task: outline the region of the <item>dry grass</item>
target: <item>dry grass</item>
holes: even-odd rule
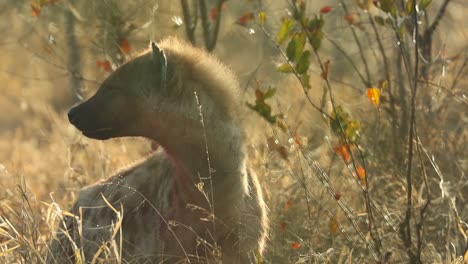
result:
[[[260,177],[268,203],[272,228],[264,263],[375,263],[376,246],[380,248],[383,263],[409,263],[409,259],[403,235],[408,191],[406,180],[407,146],[403,137],[395,141],[388,115],[369,103],[362,90],[357,90],[346,84],[357,85],[351,69],[329,42],[323,51],[332,62],[332,75],[338,79],[333,83],[338,104],[344,105],[354,118],[363,122],[362,144],[367,164],[368,186],[363,188],[352,166],[344,163],[334,150],[338,141],[322,117],[311,108],[294,78],[281,76],[272,70],[274,62],[283,61],[273,46],[259,37],[257,44],[265,46],[263,62],[270,65],[261,67],[256,76],[262,88],[273,82],[279,89],[272,103],[275,112],[282,112],[290,130],[285,133],[259,122],[260,118],[253,114],[247,118],[249,131],[254,131],[249,149],[250,161]],[[72,102],[68,89],[67,73],[62,60],[67,50],[57,48],[57,53],[44,53],[41,38],[47,35],[47,23],[31,26],[29,18],[8,29],[0,21],[0,30],[10,33],[0,47],[3,55],[0,78],[0,170],[0,263],[42,263],[48,249],[47,244],[81,188],[107,176],[151,151],[151,144],[143,139],[116,139],[100,142],[85,138],[66,121],[65,112]],[[422,224],[421,259],[423,263],[468,263],[468,235],[468,162],[466,147],[468,143],[466,88],[468,84],[465,68],[457,75],[467,60],[467,25],[460,10],[466,10],[466,3],[454,1],[434,43],[434,52],[447,57],[459,56],[457,60],[441,60],[433,66],[430,78],[432,85],[421,84],[417,102],[417,135],[415,139],[414,172],[412,202],[412,240],[417,242],[418,234],[413,230]],[[84,76],[92,80],[101,80],[105,74],[95,69],[93,51],[85,51],[83,57]],[[383,78],[375,44],[370,43],[367,54],[376,80]],[[351,42],[349,32],[344,35],[343,24],[330,25],[330,36],[344,43]],[[313,98],[322,98],[320,71],[317,66],[313,66],[312,82],[318,84],[310,93]],[[222,57],[230,57],[223,49],[223,41],[228,48],[239,34],[231,32],[225,35],[217,46]],[[247,83],[255,69],[242,64],[232,66],[243,70],[242,81]],[[11,19],[28,8],[15,4],[16,9],[2,15]],[[374,219],[369,229],[369,210],[366,206],[365,190],[368,191]],[[24,28],[33,32],[28,40],[19,40]],[[39,58],[45,54],[61,67],[56,67]],[[83,81],[90,94],[97,82]],[[246,92],[246,101],[252,101],[254,84]],[[349,45],[354,61],[359,59],[355,46]],[[429,196],[430,201],[421,224],[420,215],[428,200]],[[385,41],[393,41],[391,33],[382,32]],[[119,250],[117,245],[108,247],[109,252]],[[270,8],[272,20],[278,9]],[[375,230],[380,246],[370,231]],[[398,112],[404,107],[397,104]],[[449,87],[456,80],[456,86]]]

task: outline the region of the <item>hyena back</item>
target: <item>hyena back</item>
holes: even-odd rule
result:
[[[121,66],[106,79],[94,96],[69,111],[69,119],[86,137],[102,140],[116,137],[133,136],[146,137],[159,143],[163,148],[137,164],[120,172],[106,180],[82,189],[72,209],[75,218],[67,216],[59,227],[57,238],[51,244],[48,261],[52,263],[74,262],[79,258],[86,263],[109,254],[129,262],[186,263],[247,263],[263,252],[268,227],[268,223],[261,188],[255,175],[247,169],[246,162],[244,130],[240,118],[242,106],[239,96],[239,86],[233,74],[214,57],[175,38],[169,38],[157,44],[152,43],[152,48]],[[114,253],[109,253],[109,249],[115,248]]]

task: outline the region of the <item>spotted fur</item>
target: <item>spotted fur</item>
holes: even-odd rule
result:
[[[148,50],[123,65],[104,81],[97,93],[92,98],[70,110],[68,119],[86,136],[102,140],[115,137],[130,136],[143,136],[157,142],[163,147],[149,157],[103,181],[85,188],[81,192],[71,211],[76,217],[66,217],[59,227],[57,238],[51,244],[51,253],[47,258],[49,263],[76,262],[78,257],[87,262],[110,255],[132,263],[245,263],[254,262],[256,256],[263,253],[268,227],[266,209],[258,179],[254,173],[248,170],[245,149],[245,133],[239,116],[242,112],[238,83],[231,71],[211,55],[176,38],[168,38],[155,45],[159,52]],[[166,66],[162,66],[160,62],[165,60]]]

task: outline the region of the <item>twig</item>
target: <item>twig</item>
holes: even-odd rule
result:
[[[223,3],[227,0],[218,0],[217,5],[217,13],[216,17],[215,26],[211,37],[211,41],[209,46],[207,48],[208,51],[213,51],[216,45],[219,31],[221,18],[222,11],[222,7]]]
[[[209,23],[207,10],[206,1],[204,0],[199,0],[199,6],[202,24],[203,33],[203,37],[206,49],[207,48],[208,48],[211,42],[210,37],[210,23]]]
[[[371,86],[369,83],[361,73],[358,68],[357,66],[351,58],[339,44],[335,42],[335,41],[328,37],[328,35],[324,34],[324,36],[331,44],[335,46],[335,47],[344,57],[350,64],[354,70],[358,75],[360,79],[365,87],[369,87]]]
[[[217,8],[216,13],[216,19],[214,23],[214,27],[212,32],[209,30],[211,29],[208,14],[206,0],[198,0],[199,7],[202,24],[203,37],[206,50],[213,51],[216,45],[220,26],[222,10],[222,5],[227,0],[218,0],[216,8]]]
[[[300,76],[293,65],[279,45],[273,38],[266,30],[263,26],[260,26],[263,32],[267,37],[275,46],[281,54],[282,56],[291,68],[292,69],[295,76],[298,80],[300,83],[304,93],[311,106],[318,111],[328,119],[331,119],[331,116],[326,113],[320,108],[314,104],[310,97],[302,80]]]
[[[397,139],[397,131],[398,123],[397,113],[395,105],[395,100],[392,91],[392,83],[390,75],[390,67],[388,62],[388,58],[385,51],[381,38],[371,14],[367,11],[368,18],[372,27],[378,44],[379,50],[381,54],[384,66],[385,76],[387,83],[387,90],[389,98],[390,106],[390,110],[389,114],[392,119],[393,136],[394,142],[397,142],[396,137]],[[398,144],[393,145],[396,147]],[[396,154],[395,150],[393,154]]]
[[[424,35],[427,35],[432,36],[436,29],[439,24],[440,21],[444,15],[446,11],[446,9],[448,5],[451,0],[445,0],[438,11],[438,12],[434,20],[430,26],[425,30]]]
[[[459,80],[461,79],[462,75],[466,73],[465,71],[468,64],[468,56],[466,56],[464,61],[462,65],[456,75],[450,88],[450,90],[453,90],[456,86],[457,85]]]
[[[195,26],[196,26],[191,16],[190,11],[189,4],[188,6],[187,0],[181,0],[181,6],[182,8],[185,25],[186,33],[187,37],[192,44],[195,45],[196,43],[195,34],[194,36]]]
[[[369,67],[366,59],[364,55],[364,52],[360,41],[353,26],[352,25],[348,26],[350,27],[353,37],[359,50],[359,52],[362,62],[363,62],[367,78],[367,86],[370,87],[372,82],[371,83],[370,77],[371,79],[370,74]],[[344,0],[340,0],[341,5],[346,14],[347,12],[348,14],[348,10]]]
[[[445,0],[440,7],[436,16],[434,20],[428,28],[424,32],[421,37],[418,33],[417,37],[420,38],[421,44],[421,52],[423,57],[428,63],[424,64],[421,70],[422,74],[426,79],[427,73],[432,62],[432,57],[431,53],[432,49],[432,37],[446,11],[448,5],[451,0]]]
[[[420,212],[419,223],[418,221],[416,225],[417,245],[417,257],[420,263],[421,262],[422,247],[422,241],[424,229],[424,223],[427,211],[431,202],[430,190],[429,188],[428,177],[425,164],[424,163],[421,152],[421,148],[422,144],[418,135],[417,137],[417,151],[420,163],[422,169],[424,186],[426,190],[426,200],[424,204],[421,208],[419,214]]]
[[[413,142],[415,127],[416,119],[415,121],[416,102],[419,68],[419,56],[418,52],[419,46],[419,39],[416,37],[419,36],[418,16],[416,6],[416,1],[412,1],[412,15],[414,30],[414,36],[416,36],[414,39],[414,61],[415,59],[414,68],[412,82],[411,97],[410,116],[410,124],[408,140],[408,163],[406,179],[407,191],[407,205],[405,218],[406,232],[405,242],[406,244],[411,264],[412,263],[420,263],[420,259],[416,256],[413,251],[413,247],[411,235],[411,229],[412,199],[412,172],[413,168],[412,164],[413,160]]]
[[[444,86],[430,81],[424,80],[419,80],[418,82],[434,86],[444,91],[448,94],[452,96],[456,99],[465,104],[468,106],[468,99],[465,98],[458,95],[451,90],[451,89]]]

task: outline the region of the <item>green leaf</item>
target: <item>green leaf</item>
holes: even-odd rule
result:
[[[407,0],[406,4],[405,5],[405,10],[407,14],[410,14],[412,11],[413,3],[412,1],[414,0]]]
[[[397,0],[379,0],[380,8],[382,10],[385,12],[390,13],[392,13],[393,9],[395,9],[395,1]]]
[[[275,95],[276,91],[276,89],[271,87],[269,87],[267,91],[265,93],[263,99],[265,100]]]
[[[306,38],[305,34],[301,33],[298,33],[294,35],[294,36],[290,41],[286,50],[286,53],[289,60],[295,62],[298,60],[304,49]]]
[[[285,63],[277,67],[277,69],[279,72],[286,73],[293,73],[294,71],[293,67],[288,63]]]
[[[310,58],[310,51],[307,51],[303,52],[296,66],[296,70],[298,74],[302,74],[306,73],[309,67],[310,63],[309,56]]]
[[[266,103],[265,100],[272,97],[276,93],[276,89],[269,87],[266,92],[262,92],[262,91],[258,89],[255,92],[256,101],[255,99],[255,105],[246,102],[246,105],[252,110],[256,112],[266,120],[270,123],[276,125],[278,120],[278,118],[282,118],[281,115],[272,115],[272,111],[271,106]]]
[[[361,122],[351,119],[350,115],[340,106],[338,106],[332,114],[330,121],[331,128],[333,132],[341,137],[342,136],[346,137],[351,143],[355,143],[359,140],[360,134],[359,136],[359,131],[361,128]],[[343,136],[341,128],[340,123],[344,130],[344,134]]]
[[[320,30],[321,31],[317,31],[316,34],[313,35],[311,41],[311,45],[313,46],[314,50],[318,50],[320,48],[321,42],[323,35],[322,31]]]
[[[276,122],[276,117],[271,115],[271,107],[267,104],[263,102],[259,102],[257,101],[255,105],[253,105],[249,103],[247,103],[247,106],[252,110],[253,110],[263,117],[266,120],[270,123],[275,124]]]
[[[291,30],[294,26],[294,22],[291,20],[286,18],[282,23],[280,30],[277,35],[276,40],[280,45],[286,38]]]
[[[321,16],[319,17],[316,16],[314,19],[312,19],[309,21],[308,30],[312,33],[317,30],[321,30],[324,24],[324,21],[322,17]]]
[[[350,120],[346,125],[345,132],[346,136],[349,140],[352,143],[356,143],[359,138],[359,130],[361,129],[361,125],[360,122],[354,120]]]
[[[313,45],[314,50],[318,50],[320,46],[323,35],[322,29],[324,24],[324,20],[321,16],[320,17],[316,17],[309,22],[308,29],[310,33],[310,40],[312,47]]]
[[[420,0],[419,3],[419,5],[420,9],[424,10],[431,4],[432,0]]]
[[[375,22],[382,26],[386,25],[385,24],[385,21],[383,17],[381,16],[375,16],[374,18]]]
[[[299,33],[294,36],[294,37],[296,40],[296,44],[295,57],[296,59],[299,58],[302,53],[303,52],[306,41],[306,35],[303,33]]]
[[[305,89],[307,90],[311,88],[310,83],[310,76],[306,73],[302,74],[301,77],[302,83]]]
[[[340,123],[345,129],[346,123],[348,123],[350,118],[348,113],[344,111],[342,107],[341,106],[337,106],[336,109],[336,114],[335,111],[334,111],[331,116],[330,123],[332,130],[332,131],[338,135],[341,135],[341,130]]]
[[[297,7],[293,8],[293,16],[295,20],[300,21],[305,18],[304,14],[305,16],[306,5],[305,1],[293,1],[296,6]]]
[[[258,16],[259,16],[259,23],[261,27],[263,27],[265,23],[265,12],[261,11]]]
[[[290,61],[294,62],[296,58],[295,59],[295,54],[297,43],[295,38],[293,37],[289,42],[286,50],[286,54],[287,56]]]

